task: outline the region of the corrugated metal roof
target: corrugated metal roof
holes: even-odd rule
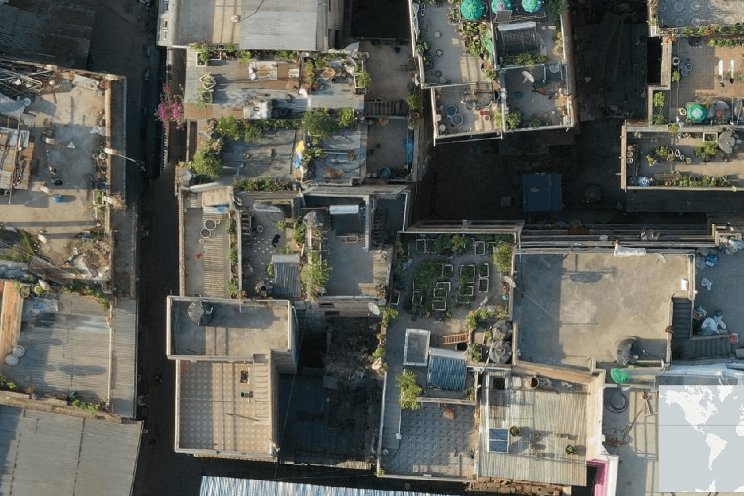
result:
[[[242,0],[243,12],[250,13],[240,20],[240,48],[252,49],[314,51],[324,48],[319,46],[317,39],[318,17],[325,14],[324,7],[320,6],[316,0],[273,0],[265,3],[261,0]]]
[[[272,263],[274,267],[273,290],[273,298],[298,298],[302,296],[302,290],[299,277],[300,265],[299,254],[291,255],[272,255]]]
[[[588,396],[582,389],[574,392],[532,389],[515,389],[497,390],[490,388],[488,381],[484,387],[485,393],[482,409],[479,441],[478,476],[526,480],[537,482],[582,486],[586,485],[586,458],[580,455],[567,455],[564,451],[566,444],[586,446],[586,415]],[[489,429],[508,429],[514,425],[522,431],[519,436],[510,437],[506,453],[489,452]]]
[[[436,496],[431,493],[423,493],[408,491],[389,491],[374,489],[365,489],[323,486],[282,482],[228,478],[222,477],[203,476],[200,491],[200,496],[263,496],[267,495],[276,496]]]
[[[38,393],[66,394],[76,390],[84,401],[104,400],[109,397],[109,379],[111,335],[106,313],[93,298],[72,293],[59,295],[57,312],[52,305],[39,304],[38,312],[33,311],[37,305],[36,301],[27,301],[24,306],[33,308],[29,316],[25,310],[18,342],[27,351],[16,366],[1,364],[0,369],[5,376],[11,378],[22,387],[31,386]]]
[[[11,496],[31,495],[36,496],[119,496],[127,496],[131,494],[138,452],[141,429],[141,423],[126,424],[27,410],[0,405],[0,453],[4,453],[0,489],[0,494]]]
[[[428,385],[430,388],[455,391],[464,389],[466,377],[467,367],[465,358],[463,352],[452,352],[446,350],[431,348],[430,352],[427,376]]]
[[[112,353],[111,364],[110,397],[113,413],[125,417],[134,417],[135,413],[136,357],[137,329],[137,301],[130,299],[118,299],[113,310],[112,337]]]

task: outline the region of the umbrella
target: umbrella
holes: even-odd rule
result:
[[[464,19],[472,20],[476,20],[482,17],[485,9],[483,5],[480,0],[463,0],[460,6],[460,13]]]
[[[627,371],[621,368],[612,368],[610,372],[611,377],[615,383],[620,384],[628,382],[630,378],[630,376]]]
[[[707,116],[707,111],[705,107],[701,104],[697,103],[691,103],[687,105],[687,116],[692,122],[699,123],[705,120]]]
[[[542,0],[522,0],[522,6],[525,11],[529,13],[535,13],[539,11],[542,6]]]
[[[511,5],[511,1],[509,0],[492,0],[491,5],[492,11],[497,12],[495,11],[511,10],[512,6]]]

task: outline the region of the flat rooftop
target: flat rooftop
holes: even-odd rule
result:
[[[566,66],[557,64],[551,65],[542,64],[528,68],[508,69],[501,72],[502,85],[506,88],[506,108],[511,112],[519,112],[522,120],[516,129],[526,129],[550,126],[563,126],[568,127],[573,125],[570,109],[570,100],[566,93]],[[536,81],[531,82],[526,74]]]
[[[288,303],[284,301],[265,301],[261,302],[224,300],[220,301],[201,299],[170,297],[169,301],[169,331],[171,340],[169,354],[182,356],[223,357],[253,359],[254,355],[265,355],[271,350],[287,350],[289,346],[289,311]],[[199,325],[192,320],[189,314],[190,304],[202,302],[213,310],[213,316],[206,325]]]
[[[423,403],[418,410],[402,410],[400,432],[403,437],[399,448],[391,459],[383,464],[385,472],[391,474],[421,476],[428,474],[435,477],[460,478],[469,478],[473,473],[474,462],[473,454],[477,444],[477,421],[475,417],[476,406],[472,405],[453,405],[434,403]]]
[[[449,12],[457,7],[445,2],[438,4],[413,3],[413,11],[417,12],[414,22],[415,29],[428,44],[428,53],[431,59],[431,63],[425,66],[422,81],[422,85],[439,85],[476,82],[482,80],[480,58],[469,55],[461,35],[458,31],[456,22],[450,22],[448,18]],[[423,66],[423,61],[419,54],[419,63]],[[411,42],[416,46],[416,39]],[[478,24],[491,25],[485,22]]]
[[[464,399],[463,392],[428,388],[427,368],[404,365],[407,329],[418,329],[430,332],[429,346],[455,352],[457,340],[448,344],[443,338],[461,335],[467,314],[485,300],[491,305],[502,309],[502,275],[491,261],[491,250],[498,240],[496,235],[466,234],[462,253],[445,254],[452,238],[450,234],[434,235],[410,235],[402,237],[404,260],[411,258],[412,263],[404,268],[396,286],[404,289],[392,291],[391,301],[398,301],[399,318],[387,329],[385,345],[388,377],[383,417],[382,445],[390,454],[381,456],[381,463],[387,473],[421,475],[435,471],[432,475],[448,478],[469,478],[473,473],[475,463],[468,453],[477,446],[477,425],[473,417],[477,405],[473,402],[454,406],[454,419],[443,418],[443,408]],[[394,380],[405,369],[415,371],[418,383],[426,389],[426,396],[440,398],[443,405],[423,403],[418,411],[401,410],[399,402],[399,388]],[[473,268],[472,281],[460,275],[461,270],[466,271]],[[451,430],[457,433],[457,441],[449,438]],[[445,305],[449,315],[433,308],[441,308]],[[466,387],[473,380],[466,375]],[[447,382],[455,377],[450,374],[445,376]],[[403,435],[402,439],[397,438],[398,431]],[[392,463],[392,472],[386,467]]]
[[[271,378],[272,366],[268,360],[249,363],[200,361],[194,362],[180,360],[176,362],[177,388],[176,395],[177,420],[176,451],[208,451],[219,455],[269,459],[273,451],[273,415]]]
[[[186,0],[175,3],[170,1],[166,4],[169,11],[166,17],[169,21],[167,26],[159,41],[163,43],[169,40],[171,45],[185,45],[196,42],[219,43],[232,43],[239,44],[241,24],[232,22],[232,16],[241,14],[246,10],[241,0],[234,1],[218,0]],[[162,19],[164,13],[161,9],[160,13]],[[161,20],[161,31],[164,29]]]
[[[285,103],[287,109],[300,108],[300,103],[306,100],[297,93],[299,86],[299,63],[280,60],[266,60],[254,58],[245,62],[219,57],[220,52],[216,50],[209,52],[216,58],[210,58],[205,66],[197,65],[197,51],[188,47],[186,55],[186,66],[184,92],[185,114],[186,119],[215,118],[231,115],[239,119],[244,119],[243,107],[249,104],[250,99],[260,96],[276,100],[278,104]],[[210,100],[205,104],[196,102],[202,101],[200,96],[211,84],[204,85],[204,81],[209,75],[214,79],[214,86],[210,92]]]
[[[719,187],[730,191],[732,186],[737,187],[744,186],[744,148],[735,142],[744,138],[744,133],[729,127],[715,126],[697,126],[682,129],[682,133],[676,136],[666,131],[655,131],[627,128],[626,136],[625,173],[627,185],[631,187],[654,187],[673,186],[680,187],[691,186],[685,178],[705,178],[707,187]],[[723,142],[727,139],[732,142],[731,148],[727,148],[728,153],[724,152],[719,144],[715,147],[716,155],[705,160],[696,155],[696,149],[708,141]],[[700,187],[694,183],[692,187]]]
[[[503,122],[499,117],[501,113],[497,87],[490,82],[476,84],[439,87],[432,90],[434,118],[437,122],[434,137],[444,139],[451,136],[478,134],[500,137],[503,130]]]
[[[611,252],[595,253],[584,252],[568,254],[534,254],[526,253],[516,256],[517,286],[514,293],[514,320],[518,325],[518,353],[522,361],[589,368],[594,360],[598,366],[609,366],[616,361],[616,343],[627,337],[638,337],[644,352],[642,359],[667,361],[667,349],[670,336],[665,330],[671,323],[671,297],[681,293],[681,280],[693,277],[691,255],[650,253],[644,256],[616,257]]]
[[[219,192],[223,199],[217,199],[216,203],[224,204],[225,208],[206,205],[214,196],[208,196],[204,193],[193,193],[183,190],[181,192],[179,219],[181,235],[182,263],[180,268],[181,296],[197,296],[221,298],[230,296],[225,283],[232,277],[231,265],[228,256],[231,246],[229,226],[231,215],[228,205],[232,203],[230,188],[220,188]]]
[[[328,197],[312,196],[306,198],[307,206],[326,213],[330,221],[322,242],[324,256],[331,268],[330,277],[326,285],[326,296],[363,296],[378,298],[378,287],[387,285],[390,268],[389,250],[372,248],[370,240],[370,203],[358,197]],[[329,210],[338,205],[358,207],[356,213],[327,214]]]
[[[109,399],[109,383],[111,352],[111,331],[107,319],[107,312],[92,298],[71,293],[60,295],[58,299],[47,299],[27,300],[24,306],[24,315],[17,341],[26,350],[17,365],[11,366],[2,361],[0,373],[17,384],[20,390],[30,386],[38,394],[46,393],[65,396],[72,391],[77,391],[82,401],[95,402]]]
[[[621,393],[627,397],[627,408],[618,413],[605,409],[602,420],[602,430],[605,437],[605,446],[610,454],[617,455],[620,460],[617,470],[617,485],[622,488],[623,494],[629,496],[645,496],[651,494],[659,494],[659,435],[658,412],[659,404],[657,392],[632,388]],[[605,390],[605,398],[615,394],[619,389],[609,388]]]
[[[222,160],[224,165],[229,168],[234,168],[238,177],[261,177],[286,178],[292,180],[298,180],[302,178],[299,168],[293,167],[292,162],[292,156],[297,134],[296,129],[280,129],[272,131],[264,131],[260,143],[250,143],[240,140],[229,140],[223,144]]]
[[[15,190],[12,195],[1,200],[4,224],[24,230],[35,236],[43,229],[46,233],[47,242],[40,244],[40,252],[58,266],[62,266],[65,259],[73,256],[73,247],[83,248],[78,237],[81,232],[101,228],[104,222],[103,207],[95,207],[96,194],[91,177],[104,184],[107,179],[107,169],[103,162],[99,166],[90,156],[97,156],[105,138],[95,131],[108,120],[107,95],[114,91],[107,80],[88,78],[79,78],[73,71],[61,71],[54,92],[37,95],[22,117],[23,124],[28,126],[34,143],[33,158],[35,165],[26,190]],[[95,246],[103,255],[100,262],[89,267],[94,277],[108,277],[108,248],[102,241]],[[52,184],[52,167],[63,184],[57,185]],[[60,195],[61,202],[53,201],[52,196]],[[47,136],[53,133],[53,139],[44,139],[45,128]]]
[[[686,0],[659,0],[657,13],[658,23],[660,27],[676,27],[716,25],[733,25],[744,21],[744,8],[737,2],[730,2],[726,0],[710,0],[706,1]]]
[[[241,192],[237,195],[241,203],[241,214],[244,220],[241,222],[242,264],[243,288],[249,297],[262,297],[257,289],[266,281],[273,279],[265,270],[271,264],[273,255],[279,255],[288,250],[295,251],[295,245],[291,237],[292,230],[288,228],[280,229],[279,221],[288,221],[293,214],[295,204],[299,204],[300,198],[297,192]],[[278,241],[274,243],[275,236],[279,236]]]
[[[386,284],[390,265],[386,260],[386,250],[365,250],[363,236],[356,239],[344,236],[331,235],[327,238],[326,245],[328,250],[327,257],[329,265],[332,269],[329,280],[326,286],[328,296],[359,296],[378,297],[377,286]]]
[[[540,376],[543,381],[550,381],[544,386],[530,387],[531,376],[511,375],[506,377],[489,376],[485,381],[481,398],[482,408],[479,442],[478,473],[480,477],[502,478],[567,485],[586,486],[586,460],[588,389],[586,385],[558,380]],[[576,447],[576,453],[572,455],[566,454],[565,447],[570,444]],[[515,436],[508,432],[514,425],[520,432]]]

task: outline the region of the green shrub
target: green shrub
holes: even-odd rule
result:
[[[239,294],[240,290],[239,284],[235,277],[232,277],[226,281],[225,286],[226,291],[229,297],[233,298],[237,298]]]
[[[356,127],[356,118],[354,108],[347,107],[343,108],[338,111],[338,125],[340,128],[349,129]]]
[[[322,109],[313,110],[305,112],[302,119],[301,128],[311,136],[320,140],[326,139],[338,131],[339,126],[338,122],[330,115],[327,109],[321,108]]]
[[[696,147],[694,152],[697,157],[704,160],[709,159],[715,156],[717,152],[718,148],[716,141],[707,141],[702,144]]]
[[[498,271],[503,275],[511,275],[511,262],[513,247],[511,243],[501,242],[493,249],[492,260]]]
[[[305,263],[300,270],[300,281],[304,289],[307,296],[313,296],[321,288],[325,287],[330,277],[330,273],[331,269],[326,260],[322,258],[320,252],[316,250],[312,250],[307,253],[307,258]]]
[[[216,120],[214,127],[214,134],[221,138],[237,140],[242,136],[241,127],[237,120],[234,116],[223,116]]]
[[[383,306],[380,308],[381,314],[381,323],[383,327],[388,327],[397,319],[399,315],[399,311],[395,308],[388,306]]]
[[[403,370],[396,378],[396,383],[400,390],[400,408],[405,409],[416,410],[420,408],[420,404],[417,400],[421,395],[423,391],[422,387],[417,382],[414,372],[407,370]]]
[[[195,174],[206,177],[210,179],[215,179],[220,175],[221,169],[221,160],[216,154],[209,151],[208,149],[200,147],[194,154],[191,161],[186,164]]]
[[[659,91],[654,91],[653,94],[652,102],[654,107],[657,108],[663,108],[665,104],[665,96],[663,92]]]

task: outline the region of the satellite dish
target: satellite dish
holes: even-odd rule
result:
[[[373,315],[378,316],[381,314],[379,306],[376,303],[372,302],[369,302],[368,307],[369,310]]]

